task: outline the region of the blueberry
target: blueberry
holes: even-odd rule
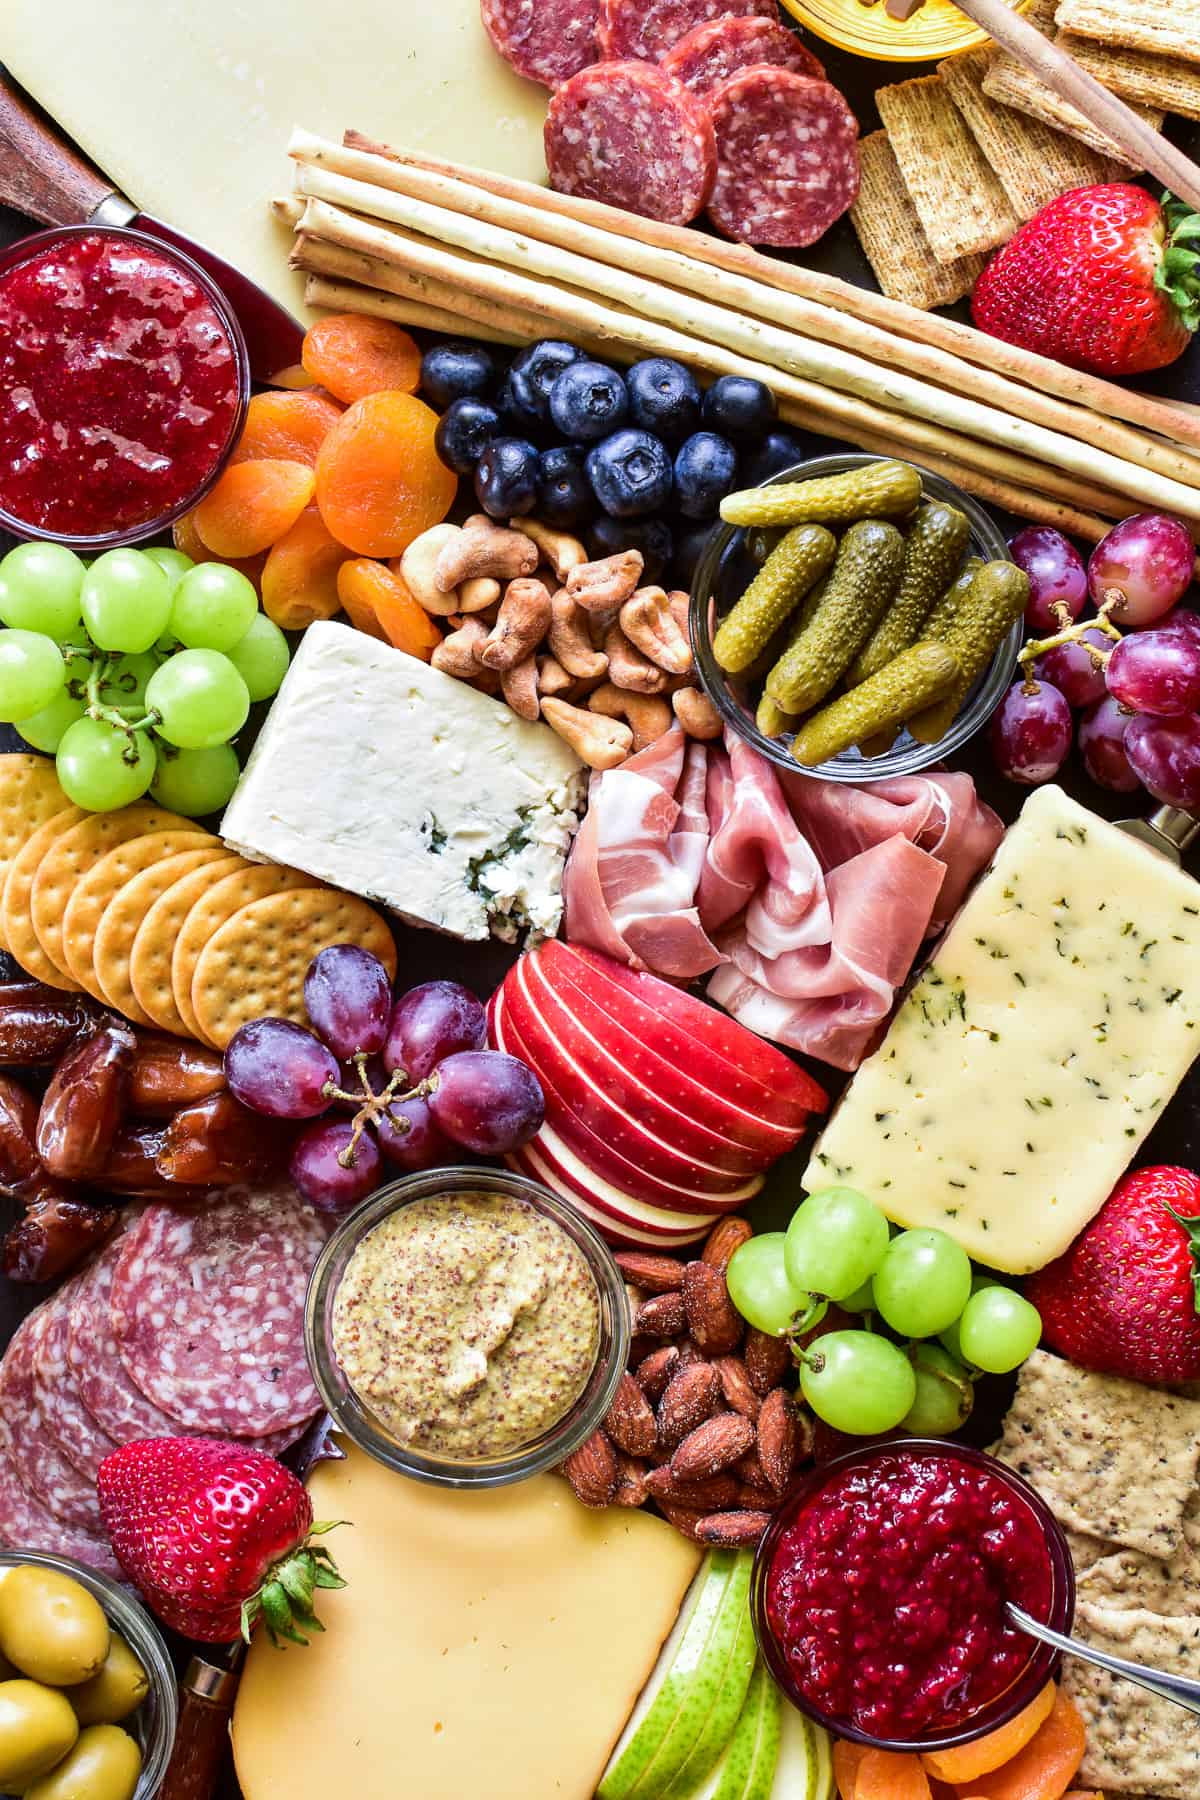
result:
[[[700,557],[712,534],[712,523],[705,521],[688,525],[686,530],[676,534],[671,570],[671,580],[674,587],[686,590],[691,588]]]
[[[475,469],[475,494],[480,505],[491,518],[502,519],[531,512],[536,504],[538,456],[537,448],[526,440],[512,437],[495,438],[485,449]]]
[[[669,445],[677,446],[700,424],[701,402],[700,388],[689,369],[672,358],[656,357],[639,361],[628,370],[626,379],[630,400],[631,416],[634,424],[659,436]]]
[[[480,398],[465,396],[451,402],[440,419],[435,432],[435,447],[441,460],[459,476],[471,474],[488,444],[501,433],[501,417],[495,409]]]
[[[720,502],[736,485],[737,453],[728,440],[709,431],[700,431],[688,437],[677,454],[674,465],[674,480],[679,511],[688,519],[709,519],[715,514]]]
[[[508,385],[517,408],[544,423],[549,417],[549,395],[557,378],[566,367],[582,358],[583,352],[571,343],[547,338],[529,347],[515,358],[509,370]]]
[[[527,410],[515,393],[510,378],[506,377],[499,390],[495,404],[501,418],[503,428],[508,434],[529,438],[544,435],[545,428],[543,422],[536,413]]]
[[[628,411],[628,397],[624,381],[617,371],[599,362],[582,359],[567,367],[558,377],[550,393],[549,408],[551,421],[564,436],[577,442],[595,442],[623,425]]]
[[[633,548],[641,552],[644,565],[642,579],[644,585],[661,585],[671,562],[673,551],[673,536],[670,528],[663,519],[620,520],[601,515],[586,531],[585,542],[590,556],[598,560]]]
[[[593,490],[603,509],[616,518],[637,517],[658,511],[669,500],[672,483],[671,460],[660,438],[644,431],[626,428],[606,438],[587,454],[586,468]]]
[[[540,518],[546,523],[561,529],[571,529],[592,516],[595,511],[595,503],[580,454],[571,448],[560,446],[542,451],[538,459],[537,482],[537,508]]]
[[[742,473],[743,484],[747,487],[762,485],[772,476],[807,459],[812,454],[799,438],[787,431],[771,431],[746,461]]]
[[[490,391],[496,379],[497,370],[494,358],[484,346],[457,340],[437,344],[425,353],[421,363],[420,386],[422,393],[432,406],[441,411],[458,399],[469,396],[478,397]]]
[[[776,415],[775,400],[769,389],[759,381],[738,376],[721,376],[705,393],[702,409],[703,422],[709,429],[724,434],[739,443],[755,442],[770,430]]]

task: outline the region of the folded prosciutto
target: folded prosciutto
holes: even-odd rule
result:
[[[722,747],[689,742],[677,728],[619,768],[592,778],[588,810],[568,863],[564,883],[567,938],[663,977],[686,982],[712,971],[707,996],[758,1033],[846,1071],[858,1067],[879,1033],[926,937],[946,923],[1003,836],[1001,821],[977,799],[970,776],[946,773],[889,779],[854,788],[799,775],[784,777],[733,733]]]

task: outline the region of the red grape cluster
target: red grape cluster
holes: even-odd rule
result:
[[[487,1048],[485,1008],[469,990],[449,980],[429,980],[394,1000],[386,970],[376,957],[354,945],[337,945],[320,952],[307,971],[303,992],[313,1031],[284,1019],[263,1017],[238,1029],[225,1052],[225,1073],[231,1091],[245,1105],[272,1118],[310,1121],[294,1141],[289,1168],[294,1185],[319,1209],[344,1212],[381,1184],[385,1160],[409,1173],[456,1161],[462,1151],[498,1156],[520,1147],[536,1134],[543,1120],[543,1095],[537,1076],[519,1059]]]
[[[1023,678],[1009,690],[992,720],[991,741],[996,766],[1010,779],[1031,786],[1054,778],[1075,739],[1091,779],[1118,793],[1144,788],[1160,802],[1190,810],[1200,809],[1200,615],[1179,604],[1193,579],[1195,548],[1184,525],[1162,514],[1143,514],[1122,521],[1097,545],[1086,568],[1074,547],[1057,529],[1030,526],[1012,540],[1009,552],[1030,577],[1031,595],[1026,617],[1027,628],[1047,641]],[[1095,625],[1081,619],[1089,596],[1097,610]]]

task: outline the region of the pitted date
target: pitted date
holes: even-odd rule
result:
[[[139,1033],[130,1079],[129,1104],[132,1115],[167,1115],[224,1090],[226,1086],[222,1059],[219,1053],[196,1044],[162,1034]]]
[[[36,1097],[11,1078],[0,1075],[0,1193],[11,1198],[21,1198],[44,1173],[35,1145],[39,1109]]]
[[[96,1015],[96,1009],[86,997],[66,994],[35,981],[0,984],[0,1066],[45,1065],[54,1063],[68,1050],[81,1031]]]
[[[133,1029],[110,1014],[89,1034],[71,1048],[57,1066],[42,1103],[37,1126],[36,1148],[49,1173],[67,1179],[91,1180],[100,1176],[107,1165],[114,1138],[128,1111],[130,1080],[136,1045]]]
[[[281,1122],[270,1120],[244,1107],[226,1090],[177,1112],[164,1128],[162,1148],[157,1158],[158,1171],[171,1182],[204,1187],[221,1187],[265,1175],[280,1167],[287,1154],[293,1133]]]
[[[66,1185],[46,1177],[28,1198],[25,1216],[10,1229],[0,1246],[0,1269],[11,1280],[24,1283],[47,1282],[66,1273],[109,1236],[119,1222],[120,1210],[74,1198]]]
[[[161,1125],[125,1125],[115,1135],[103,1173],[97,1179],[97,1184],[108,1192],[128,1196],[170,1192],[171,1185],[158,1169],[157,1160],[163,1149],[164,1131]]]

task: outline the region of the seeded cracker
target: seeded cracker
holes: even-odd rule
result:
[[[1059,27],[1112,45],[1195,61],[1200,60],[1200,0],[1060,0],[1056,15]]]
[[[1183,1545],[1183,1514],[1196,1484],[1200,1447],[1200,1404],[1138,1383],[1084,1371],[1044,1351],[1036,1351],[1022,1367],[1015,1399],[1006,1419],[998,1455],[1038,1488],[1064,1527],[1169,1561]]]
[[[1072,136],[1102,155],[1114,158],[1123,169],[1127,166],[1127,155],[1081,113],[1057,95],[1033,73],[1006,52],[1000,52],[995,57],[984,79],[985,94]],[[1026,17],[1046,37],[1054,34],[1055,0],[1035,0]],[[1132,109],[1141,114],[1155,130],[1162,130],[1164,113],[1135,105]]]
[[[1008,241],[1020,224],[1001,185],[936,74],[882,89],[877,94],[877,105],[904,182],[936,259],[950,264],[962,256],[994,250]]]
[[[936,260],[908,193],[886,133],[878,131],[859,141],[860,189],[849,214],[861,244],[885,296],[923,310],[953,303],[970,293],[987,260],[983,255],[964,256],[946,263]]]
[[[1073,34],[1061,33],[1057,41],[1086,71],[1123,98],[1200,121],[1200,65],[1153,53],[1113,47]]]
[[[1121,1610],[1145,1608],[1165,1617],[1200,1617],[1200,1489],[1194,1490],[1184,1515],[1182,1544],[1168,1563],[1139,1552],[1112,1548],[1083,1572],[1078,1573],[1077,1589],[1081,1601]]]
[[[1161,1800],[1195,1800],[1200,1793],[1200,1727],[1194,1714],[1069,1656],[1062,1665],[1062,1685],[1081,1708],[1087,1731],[1087,1748],[1076,1783],[1102,1789],[1105,1794],[1153,1794]],[[1200,1678],[1200,1618],[1165,1618],[1144,1609],[1124,1611],[1084,1602],[1077,1607],[1074,1629],[1083,1640],[1104,1652],[1194,1679]]]

